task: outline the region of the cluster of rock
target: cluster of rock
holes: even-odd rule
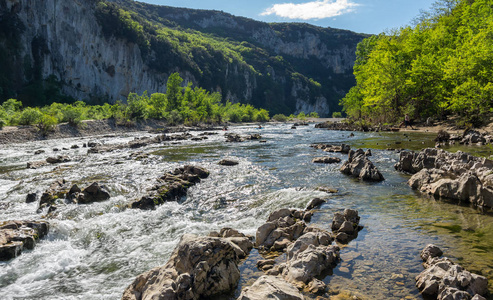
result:
[[[134,281],[125,291],[122,300],[152,299],[201,299],[230,291],[236,287],[240,277],[240,272],[238,268],[238,263],[240,258],[248,255],[253,246],[250,238],[232,229],[223,229],[219,234],[213,232],[213,236],[203,237],[187,234],[183,236],[179,244],[175,249],[166,265],[151,270],[138,276]]]
[[[18,256],[25,249],[32,250],[35,246],[37,241],[48,233],[49,229],[49,223],[42,221],[8,221],[0,223],[0,261],[4,261],[12,259]]]
[[[327,286],[316,277],[335,266],[339,258],[339,247],[331,244],[334,240],[333,235],[326,230],[311,226],[307,226],[303,218],[308,221],[312,214],[310,210],[324,203],[324,200],[316,198],[309,203],[305,211],[282,209],[271,213],[266,223],[257,229],[255,246],[261,251],[279,251],[285,249],[286,255],[286,261],[278,264],[272,259],[258,261],[256,266],[270,276],[279,276],[296,288],[303,288],[314,294],[323,293],[327,290]],[[360,229],[358,212],[351,210],[345,210],[344,214],[335,214],[332,228],[337,235],[344,234],[349,238],[349,234],[343,233],[348,223],[353,229],[346,231],[355,234]],[[277,289],[267,286],[268,290],[277,293]],[[258,279],[262,281],[269,280],[269,276]],[[345,222],[339,223],[341,215]],[[281,283],[276,279],[279,285],[286,285]],[[348,238],[344,239],[346,243]]]
[[[96,182],[93,183],[81,190],[77,184],[71,184],[62,179],[63,180],[58,180],[52,183],[48,189],[41,195],[38,208],[38,214],[46,208],[48,208],[48,212],[50,213],[56,210],[58,205],[63,204],[88,204],[108,200],[110,196],[109,192],[102,186]],[[37,201],[37,194],[35,193],[27,194],[26,201],[28,203]]]
[[[176,169],[172,172],[166,174],[158,179],[158,183],[152,188],[150,192],[139,200],[132,203],[130,208],[137,208],[146,210],[155,209],[156,206],[169,201],[174,201],[186,195],[188,189],[196,184],[209,176],[209,172],[205,169],[201,167],[188,165]]]
[[[30,162],[27,163],[27,168],[30,169],[36,169],[45,166],[49,164],[55,164],[67,162],[70,162],[71,160],[68,156],[62,155],[61,155],[54,157],[49,157],[45,159],[47,160],[42,160],[38,161]]]
[[[475,130],[468,130],[464,131],[462,135],[452,135],[447,132],[443,130],[440,130],[437,135],[435,141],[442,143],[448,143],[452,144],[457,143],[467,145],[471,145],[476,144],[480,145],[491,144],[493,141],[493,135],[486,133],[481,133]]]
[[[224,135],[226,139],[226,142],[243,142],[247,140],[261,140],[261,135],[259,134],[253,134],[245,136],[240,136],[239,134],[233,133],[227,133]]]
[[[322,144],[313,144],[309,146],[316,149],[322,150],[325,152],[332,152],[348,154],[351,149],[349,145],[343,144],[339,145],[335,145],[320,143]]]
[[[135,149],[144,147],[153,144],[158,144],[167,141],[176,141],[187,140],[193,137],[190,133],[185,132],[181,134],[175,135],[169,135],[163,134],[152,137],[135,138],[134,140],[127,143],[107,145],[102,145],[98,143],[91,144],[87,145],[91,148],[88,151],[88,153],[100,153],[109,152],[117,150],[130,148],[131,149]]]
[[[414,175],[409,179],[408,183],[412,188],[436,197],[440,197],[472,203],[479,206],[493,207],[493,175],[491,171],[493,167],[493,161],[485,158],[479,158],[460,151],[456,153],[450,153],[440,149],[428,148],[418,152],[409,152],[405,151],[401,152],[399,162],[394,166],[397,170]]]
[[[483,296],[488,293],[488,280],[484,277],[470,272],[464,269],[460,265],[453,263],[449,258],[440,258],[443,253],[436,245],[428,245],[421,251],[421,257],[424,262],[425,270],[416,277],[416,285],[422,294],[429,296],[435,297],[439,300],[447,300],[451,299],[456,300],[486,300]]]
[[[348,156],[348,160],[341,166],[340,171],[344,174],[359,178],[360,180],[367,181],[383,181],[384,179],[383,175],[380,172],[368,158],[366,153],[361,149],[355,151],[350,149]],[[371,152],[368,154],[371,155]]]
[[[347,243],[357,237],[358,232],[364,227],[359,224],[360,218],[356,210],[349,209],[345,209],[343,213],[335,213],[332,221],[331,228],[334,234],[336,234],[335,239],[341,243]]]
[[[267,274],[262,276],[251,286],[244,289],[237,300],[286,299],[305,299],[299,290],[303,288],[312,293],[326,293],[327,285],[316,277],[333,268],[339,259],[339,246],[331,245],[334,240],[330,232],[319,228],[305,225],[314,213],[310,210],[324,203],[323,199],[312,199],[305,210],[281,209],[270,214],[266,223],[257,229],[255,245],[261,252],[286,251],[286,261],[277,265],[275,260],[261,260],[257,262],[257,267]],[[218,232],[212,232],[206,237],[199,237],[192,235],[184,235],[166,265],[151,270],[138,276],[125,291],[122,300],[144,299],[196,299],[211,298],[219,294],[230,292],[236,287],[240,277],[238,266],[239,259],[247,256],[253,247],[252,238],[230,228],[225,228]],[[339,230],[346,227],[346,221],[357,231],[359,219],[356,211],[346,210],[342,216],[344,220],[340,226],[332,225]],[[340,217],[336,215],[333,224],[339,223]]]

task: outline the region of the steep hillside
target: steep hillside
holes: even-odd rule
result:
[[[125,98],[131,92],[164,92],[166,79],[172,72],[179,72],[184,79],[212,91],[219,91],[225,99],[266,108],[273,113],[285,113],[317,111],[321,116],[326,115],[336,107],[339,100],[355,82],[352,74],[356,45],[366,36],[347,31],[292,23],[268,24],[215,11],[195,10],[151,5],[128,0],[104,1],[93,0],[57,1],[0,0],[0,64],[7,67],[0,69],[0,101],[13,97],[32,105],[67,100],[65,96],[96,102],[114,101]]]

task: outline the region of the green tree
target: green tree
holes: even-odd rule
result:
[[[183,80],[179,75],[178,73],[174,73],[169,76],[166,87],[167,87],[166,95],[167,99],[168,106],[167,107],[167,111],[169,111],[178,110],[181,106],[183,97],[181,84]]]

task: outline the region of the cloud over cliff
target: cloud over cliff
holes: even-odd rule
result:
[[[303,20],[328,18],[337,16],[354,11],[355,6],[356,7],[360,5],[349,0],[320,0],[318,1],[313,1],[299,4],[291,3],[276,4],[261,13],[262,16],[273,15],[290,19],[299,19]]]

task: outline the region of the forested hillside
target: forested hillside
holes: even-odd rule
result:
[[[357,83],[341,102],[349,116],[357,118],[363,117],[378,122],[391,122],[407,113],[416,119],[431,117],[441,119],[450,114],[457,114],[462,117],[461,122],[465,124],[479,126],[483,116],[492,110],[493,86],[493,0],[442,0],[436,2],[431,11],[422,13],[415,26],[402,28],[392,33],[369,37],[357,46],[357,58],[354,69]]]
[[[129,93],[166,92],[166,80],[173,72],[178,72],[186,85],[190,82],[211,92],[219,92],[223,101],[241,102],[268,109],[273,114],[317,111],[320,115],[327,115],[338,109],[338,101],[354,83],[352,71],[357,43],[367,36],[348,31],[317,27],[305,24],[268,24],[216,11],[195,10],[152,5],[126,0],[43,1],[32,3],[26,0],[0,0],[0,63],[6,67],[0,70],[0,102],[13,97],[29,105],[46,105],[56,101],[84,100],[93,103],[114,102],[121,99],[125,100]]]

